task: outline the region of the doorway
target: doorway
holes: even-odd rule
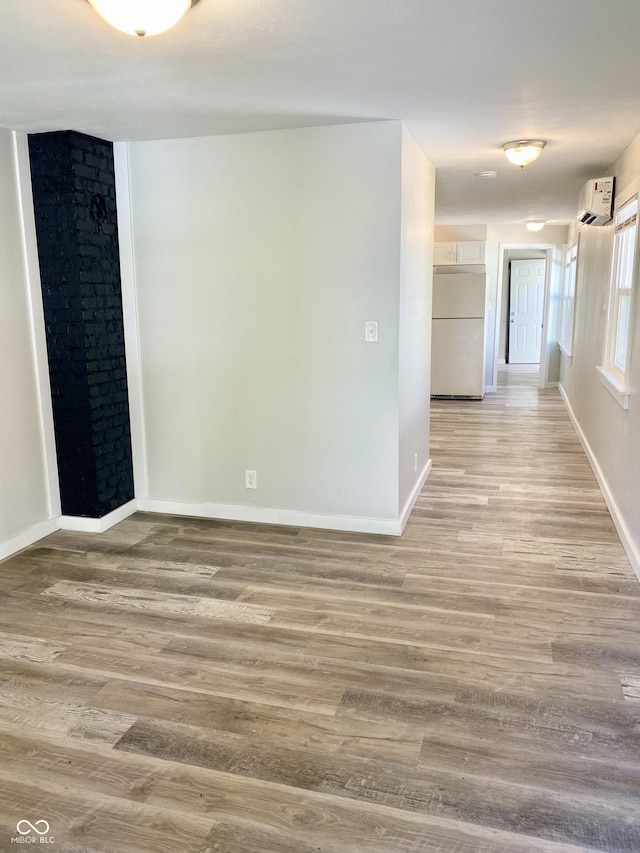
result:
[[[510,364],[539,364],[542,338],[544,298],[546,275],[546,258],[535,259],[511,260],[509,264],[508,321],[506,325],[506,362]]]
[[[506,329],[509,319],[509,264],[515,260],[545,260],[545,280],[543,298],[543,317],[539,353],[534,364],[539,362],[539,387],[543,388],[555,383],[556,375],[559,370],[559,357],[556,357],[559,295],[562,273],[562,252],[555,243],[500,243],[498,247],[498,268],[495,317],[493,328],[494,351],[492,385],[491,390],[496,390],[498,366],[506,363],[507,355],[507,333]]]

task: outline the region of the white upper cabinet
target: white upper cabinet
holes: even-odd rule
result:
[[[434,258],[433,262],[435,266],[446,265],[483,264],[485,261],[485,241],[460,241],[458,242],[443,242],[434,244]]]
[[[457,264],[483,264],[485,260],[485,241],[465,241],[457,243]]]
[[[434,250],[433,265],[452,265],[457,263],[457,252],[458,242],[441,242],[434,244]]]

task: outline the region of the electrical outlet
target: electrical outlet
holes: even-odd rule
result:
[[[245,488],[250,489],[257,489],[257,472],[254,470],[245,470]]]

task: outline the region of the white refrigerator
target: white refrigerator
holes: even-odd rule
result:
[[[486,272],[448,272],[434,274],[433,289],[431,396],[473,399],[482,399],[484,395],[484,365]]]

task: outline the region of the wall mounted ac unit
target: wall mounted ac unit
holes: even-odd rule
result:
[[[609,177],[589,180],[584,186],[580,194],[577,217],[580,222],[588,225],[601,226],[611,222],[613,207],[614,177]]]

